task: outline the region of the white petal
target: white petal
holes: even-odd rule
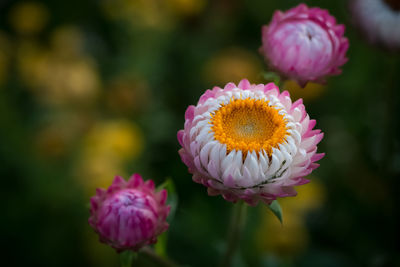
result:
[[[293,165],[296,165],[302,162],[303,162],[306,157],[307,154],[305,150],[300,148],[299,150],[298,148],[298,151],[296,155],[293,159]]]
[[[247,168],[249,170],[251,177],[249,178],[253,181],[258,180],[258,176],[259,170],[257,162],[257,157],[255,154],[248,152],[244,163],[243,168]]]
[[[238,182],[239,185],[244,187],[248,187],[253,185],[253,182],[251,178],[251,173],[244,165],[243,170],[243,177]]]
[[[308,148],[309,148],[314,145],[315,140],[316,136],[312,136],[312,137],[307,138],[303,140],[302,141],[300,145],[300,147],[305,149],[308,150]]]
[[[208,142],[200,151],[200,160],[203,166],[207,167],[209,160],[210,152],[214,145],[214,142]]]
[[[279,160],[275,154],[277,153],[272,153],[270,165],[267,174],[266,172],[267,176],[273,176],[279,168],[280,166],[281,165]]]
[[[266,171],[267,171],[268,167],[269,158],[264,156],[264,153],[259,153],[259,160],[260,170],[263,175]]]
[[[230,152],[222,161],[221,165],[221,169],[223,169],[224,170],[233,165],[233,161],[235,157],[236,152],[234,150]]]
[[[210,156],[209,160],[213,162],[217,171],[217,175],[219,176],[221,174],[220,165],[219,153],[220,153],[218,145],[214,145],[211,150],[210,155]]]
[[[296,122],[300,121],[301,117],[302,117],[302,113],[300,109],[296,107],[292,112],[292,114],[291,114]]]

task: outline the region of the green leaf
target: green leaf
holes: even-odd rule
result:
[[[167,202],[166,204],[171,206],[170,212],[168,216],[167,221],[171,224],[174,218],[178,203],[178,196],[176,193],[175,186],[173,181],[172,178],[167,178],[166,181],[157,187],[157,191],[159,190],[166,189],[168,193]],[[167,231],[157,237],[157,242],[154,246],[154,251],[155,249],[156,254],[164,258],[167,258],[167,249],[168,231]]]
[[[273,72],[264,72],[263,71],[262,76],[266,81],[275,83],[278,87],[280,84],[280,80],[281,80],[279,75],[277,73]]]
[[[167,258],[167,232],[163,232],[157,239],[157,243],[154,246],[154,250],[156,253],[158,255],[164,258]]]
[[[268,206],[269,208],[272,212],[279,220],[281,223],[282,224],[283,224],[283,220],[282,211],[281,207],[278,201],[276,200],[275,200]]]
[[[168,222],[171,223],[173,219],[174,218],[178,203],[178,196],[176,192],[174,183],[172,179],[173,178],[168,177],[165,182],[158,186],[157,189],[157,190],[166,189],[168,193],[167,202],[166,204],[171,206],[171,209],[167,219]]]

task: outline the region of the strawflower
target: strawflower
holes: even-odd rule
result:
[[[166,220],[170,207],[166,205],[167,193],[165,189],[155,193],[154,184],[152,180],[143,181],[142,177],[138,174],[135,174],[127,181],[117,175],[112,184],[107,190],[103,189],[97,189],[97,194],[91,198],[91,205],[89,223],[94,230],[99,234],[100,241],[111,246],[119,252],[126,250],[136,251],[146,245],[156,243],[158,235],[167,230],[168,226]]]
[[[381,44],[391,49],[400,49],[400,1],[396,0],[351,0],[351,8],[354,20],[365,33],[368,38],[372,43]]]
[[[293,103],[287,91],[280,93],[278,87],[272,83],[266,84],[250,84],[248,80],[243,80],[237,85],[229,82],[224,89],[217,87],[206,91],[201,97],[197,106],[189,106],[186,111],[184,129],[177,133],[178,140],[182,147],[179,151],[182,161],[187,165],[189,172],[193,174],[193,180],[206,186],[210,195],[222,195],[226,200],[235,202],[241,199],[251,205],[255,205],[261,200],[268,205],[278,197],[296,196],[293,186],[305,184],[309,181],[303,178],[319,166],[316,162],[325,155],[317,152],[317,145],[321,140],[324,134],[319,130],[312,130],[317,122],[311,119],[307,113],[301,99]]]
[[[287,78],[295,80],[303,86],[309,81],[324,82],[326,77],[330,75],[336,75],[341,73],[340,67],[347,61],[346,54],[349,45],[348,39],[344,37],[345,25],[337,24],[335,18],[326,10],[318,8],[309,8],[305,4],[301,4],[285,12],[276,11],[269,25],[262,27],[262,46],[260,50],[271,68]]]

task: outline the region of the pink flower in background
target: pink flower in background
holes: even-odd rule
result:
[[[337,24],[335,18],[328,13],[328,11],[318,8],[308,8],[305,4],[301,4],[285,12],[276,11],[269,25],[262,28],[262,44],[261,51],[271,68],[279,72],[284,76],[288,78],[293,79],[303,86],[309,81],[324,82],[327,75],[336,75],[341,73],[340,67],[348,60],[345,55],[349,45],[348,39],[344,37],[345,26]]]
[[[372,43],[381,44],[391,49],[400,49],[400,1],[396,0],[351,0],[351,10],[355,23],[361,28]]]
[[[321,140],[323,136],[320,130],[313,130],[316,120],[310,120],[301,99],[293,103],[287,90],[280,94],[278,87],[271,83],[254,85],[243,79],[237,86],[229,82],[224,89],[217,87],[206,91],[201,97],[197,106],[189,106],[185,114],[185,122],[184,129],[179,131],[177,135],[179,143],[182,147],[179,151],[182,161],[187,165],[189,172],[193,174],[193,180],[206,186],[210,195],[222,195],[226,200],[235,202],[241,199],[251,205],[255,205],[261,200],[268,205],[278,197],[296,196],[295,186],[310,182],[303,178],[319,166],[316,162],[325,155],[317,152],[317,145]]]
[[[139,174],[135,174],[127,181],[117,175],[112,184],[107,190],[103,189],[97,189],[97,194],[91,198],[91,205],[89,223],[94,230],[99,234],[101,242],[108,244],[119,252],[125,250],[131,250],[135,251],[148,244],[155,243],[158,236],[168,228],[168,223],[165,221],[171,207],[165,205],[167,197],[167,191],[164,189],[156,193],[154,187],[154,182],[150,180],[143,182],[142,178]]]

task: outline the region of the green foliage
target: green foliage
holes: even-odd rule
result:
[[[137,253],[129,250],[125,250],[127,251],[124,251],[119,254],[120,258],[121,267],[129,267],[133,266],[133,263],[136,258],[137,258]]]
[[[281,223],[282,225],[283,223],[283,219],[282,210],[280,205],[278,201],[276,200],[275,200],[269,205],[268,206],[271,211]]]
[[[275,83],[278,86],[280,86],[281,78],[278,73],[274,72],[263,72],[262,75],[263,79],[267,82],[265,83],[271,82]]]
[[[175,216],[176,210],[178,206],[178,196],[175,190],[175,186],[173,181],[172,178],[167,178],[166,181],[157,187],[157,190],[166,189],[168,193],[167,203],[171,208],[167,220],[169,224],[172,224]],[[157,242],[154,246],[155,252],[162,257],[163,257],[167,258],[167,245],[168,235],[168,231],[162,234],[158,237]]]

